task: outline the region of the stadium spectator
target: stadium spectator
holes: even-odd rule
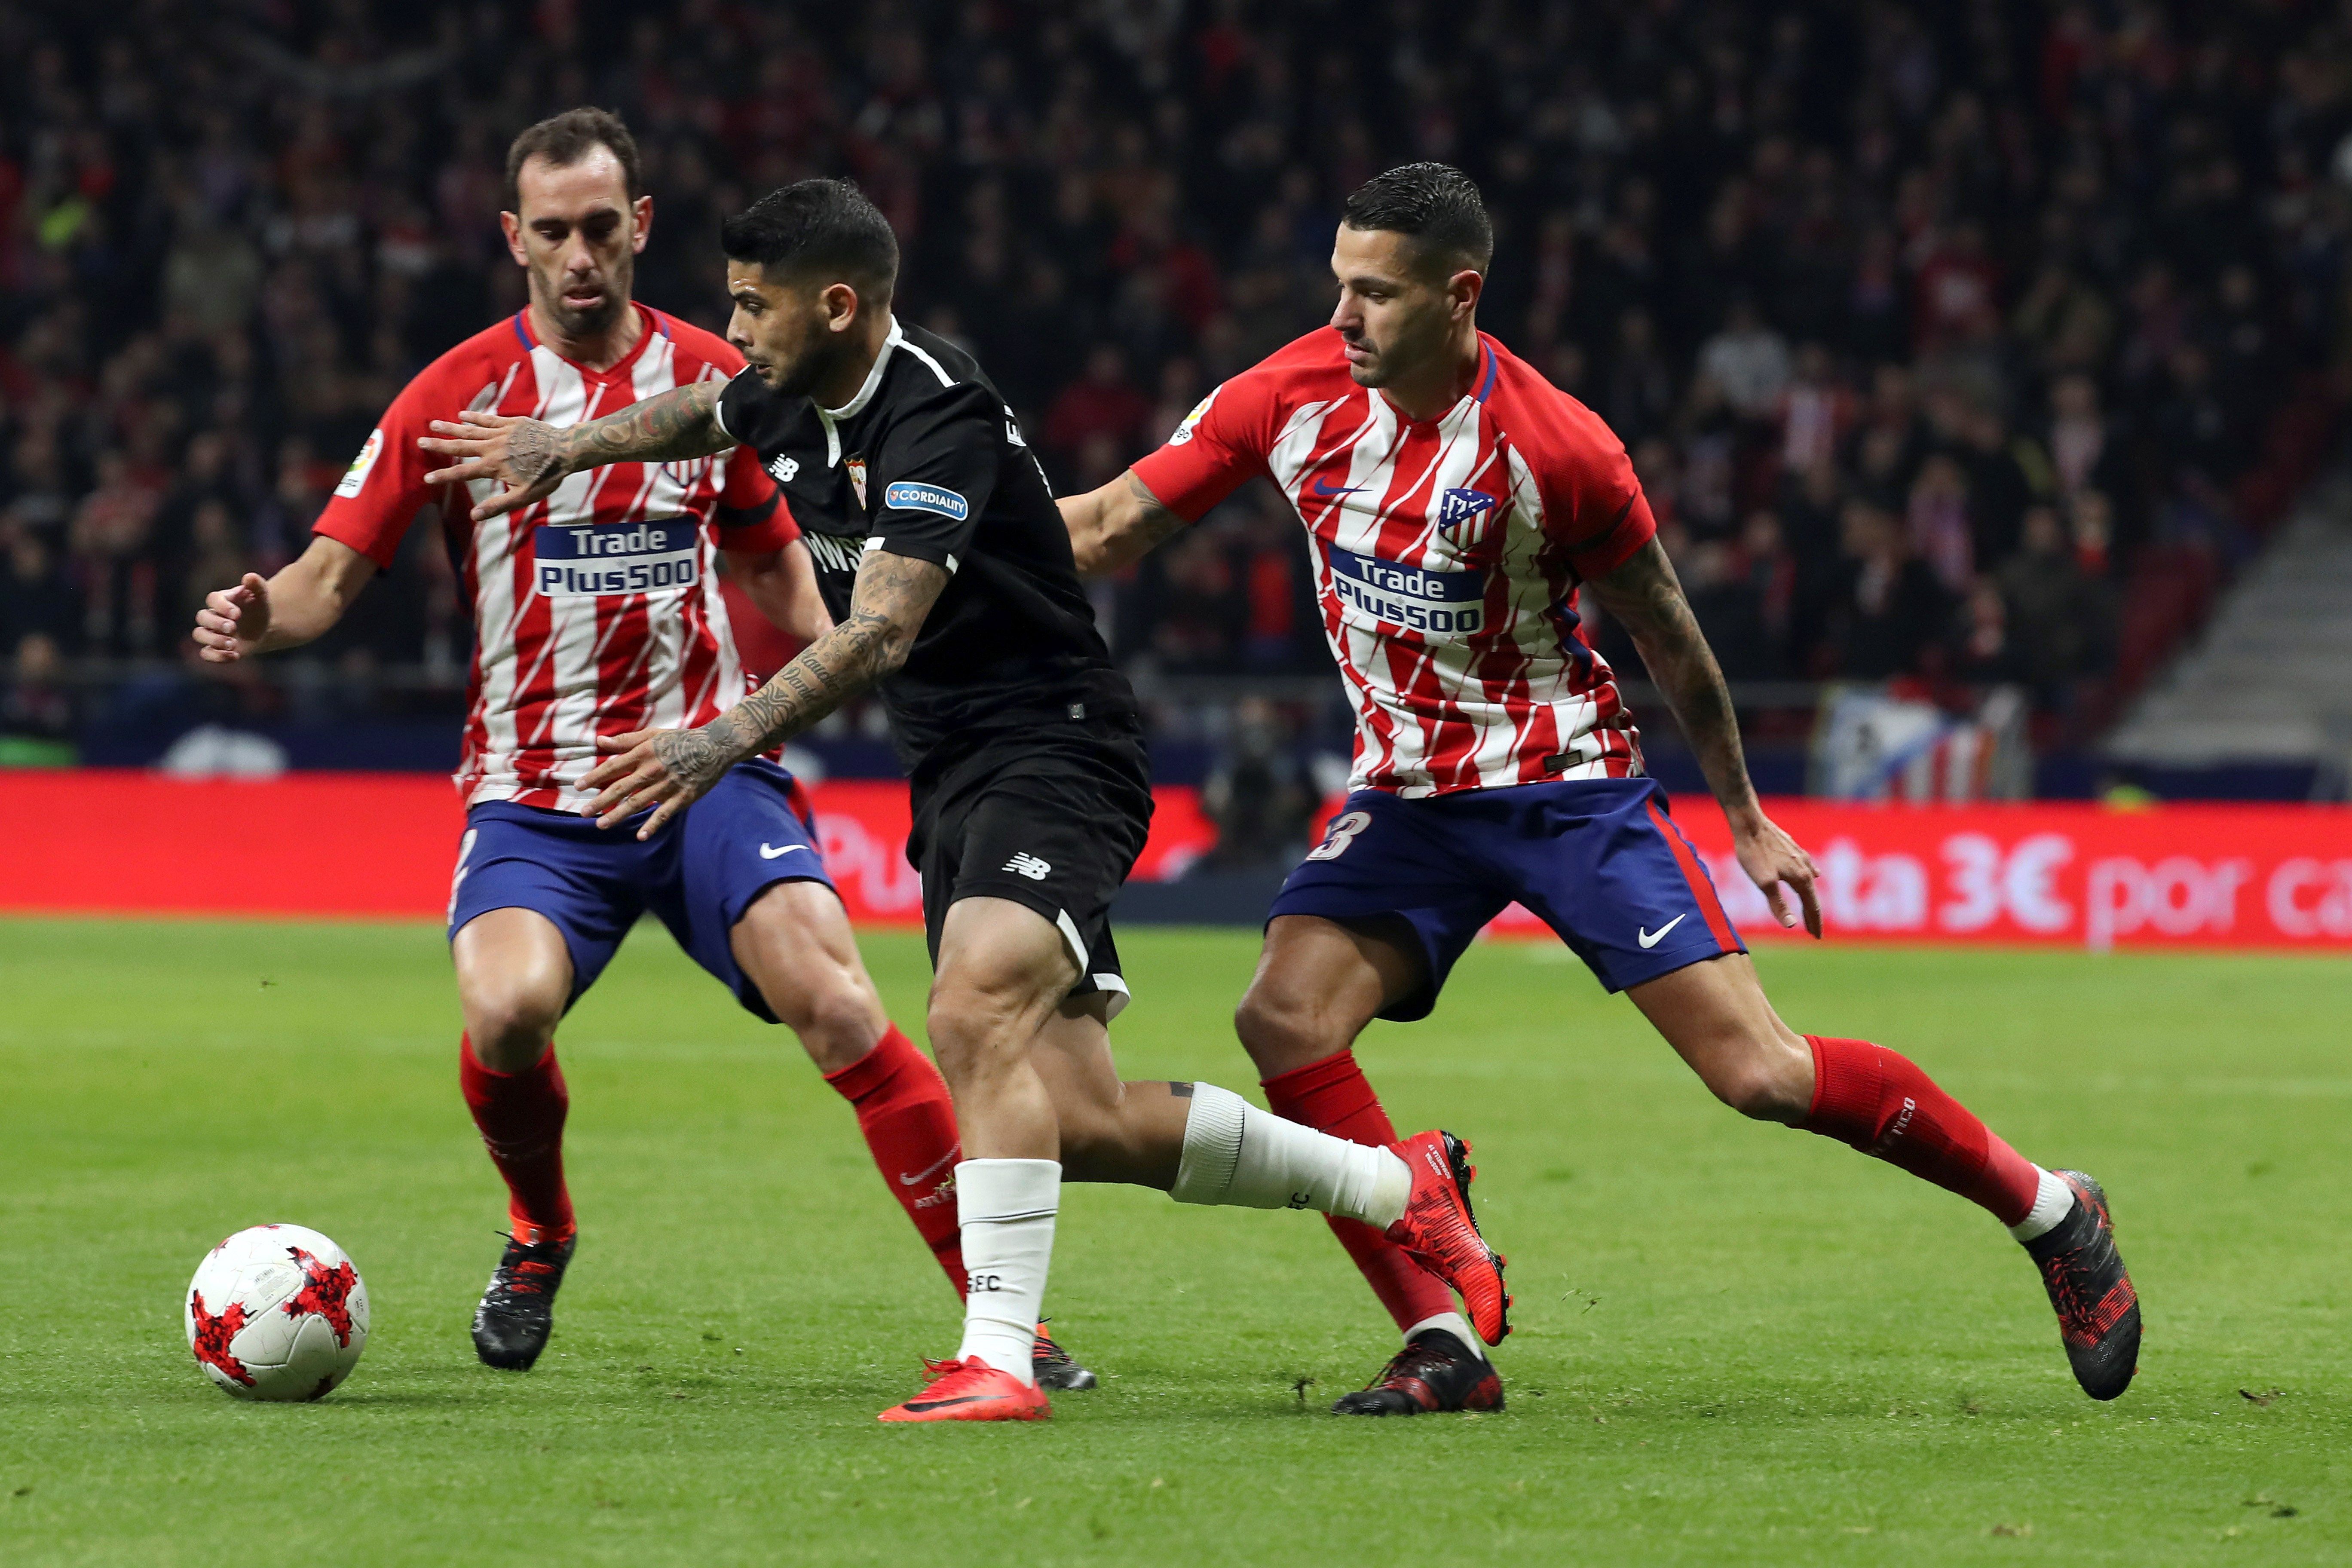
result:
[[[61,615],[6,595],[0,649],[41,630],[68,660],[167,658],[184,570],[228,527],[268,570],[297,547],[387,393],[442,347],[520,303],[486,219],[500,199],[496,150],[520,125],[583,99],[613,105],[636,125],[660,216],[638,278],[646,299],[709,326],[725,311],[715,217],[802,174],[853,173],[905,236],[907,314],[971,338],[1064,489],[1092,484],[1157,442],[1207,389],[1316,319],[1338,197],[1381,166],[1425,156],[1456,161],[1484,183],[1508,244],[1480,320],[1604,415],[1635,454],[1667,538],[1760,593],[1741,520],[1776,515],[1788,618],[1759,668],[1920,676],[1950,658],[1949,611],[1999,583],[2011,642],[2034,645],[2019,585],[2062,557],[2125,605],[2152,543],[2242,560],[2326,450],[2330,376],[2345,349],[2352,194],[2331,171],[2352,103],[2352,23],[2339,8],[1948,5],[1721,7],[1501,0],[1454,12],[1392,0],[1343,36],[1326,5],[899,4],[817,24],[806,7],[697,5],[690,28],[624,15],[608,0],[485,9],[443,2],[234,8],[146,0],[131,28],[104,10],[0,9],[0,552],[60,578]],[[1117,590],[1119,646],[1172,669],[1265,668],[1272,571],[1244,522]],[[349,629],[383,665],[462,667],[451,621],[415,612]],[[1926,573],[1947,595],[1918,635],[1882,637],[1868,605]],[[1897,568],[1884,542],[1850,553],[1854,500],[1922,534]],[[2055,556],[2023,542],[2027,508],[2049,504],[2067,537]],[[412,603],[430,601],[433,551],[403,558]]]

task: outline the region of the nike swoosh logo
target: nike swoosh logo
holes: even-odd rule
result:
[[[957,1158],[960,1152],[959,1149],[952,1149],[931,1165],[917,1174],[911,1175],[900,1173],[898,1178],[901,1184],[911,1187],[919,1184],[935,1173],[944,1165]]]
[[[1307,489],[1311,499],[1335,499],[1356,492],[1363,487],[1349,487],[1342,488],[1331,486],[1328,479],[1319,479]]]
[[[920,1413],[967,1404],[981,1402],[988,1396],[961,1396],[941,1400],[926,1402],[909,1402],[903,1407],[910,1412]]]
[[[1645,950],[1653,948],[1688,916],[1686,912],[1664,924],[1655,933],[1637,927],[1637,938],[1640,947]]]
[[[773,859],[796,850],[805,850],[809,847],[799,844],[793,844],[779,847],[772,847],[763,841],[758,847],[762,859]]]

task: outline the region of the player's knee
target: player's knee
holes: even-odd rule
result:
[[[1810,1110],[1811,1087],[1808,1075],[1797,1074],[1780,1051],[1754,1047],[1731,1053],[1705,1075],[1707,1086],[1724,1103],[1748,1117],[1792,1124],[1802,1121]]]
[[[944,977],[933,986],[927,1013],[927,1028],[940,1071],[952,1082],[982,1075],[1027,1047],[1020,1026],[1028,1009],[1026,997],[1007,987]]]
[[[469,990],[463,998],[468,1037],[478,1060],[494,1071],[515,1071],[532,1065],[544,1051],[562,1016],[562,1000],[523,984],[492,983]]]
[[[1239,1039],[1263,1075],[1276,1074],[1334,1054],[1350,1043],[1342,1022],[1328,1008],[1318,1006],[1311,997],[1254,984],[1235,1008],[1234,1024]]]
[[[800,999],[793,1016],[780,1016],[794,1031],[820,1069],[830,1072],[853,1064],[868,1051],[887,1026],[878,1001],[867,989],[845,975],[809,989]]]

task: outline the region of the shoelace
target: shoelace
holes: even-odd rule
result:
[[[2053,1255],[2041,1264],[2045,1282],[2063,1328],[2086,1333],[2092,1311],[2079,1287],[2074,1266],[2084,1249],[2078,1247]]]
[[[538,1247],[510,1242],[509,1258],[503,1258],[487,1296],[493,1304],[511,1304],[520,1298],[535,1298],[546,1295],[549,1279],[559,1272],[559,1264],[534,1255],[542,1249]]]
[[[922,1360],[929,1381],[923,1390],[908,1403],[919,1403],[953,1396],[961,1385],[961,1380],[991,1370],[985,1363],[976,1360],[950,1359],[940,1362],[925,1356]]]
[[[1427,1373],[1449,1370],[1454,1363],[1454,1358],[1444,1352],[1425,1344],[1412,1344],[1401,1351],[1367,1388],[1380,1388],[1417,1375],[1426,1380]]]

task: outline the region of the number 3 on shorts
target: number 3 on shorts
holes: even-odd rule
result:
[[[1332,820],[1322,843],[1308,853],[1307,859],[1319,861],[1335,859],[1344,853],[1357,836],[1370,825],[1371,817],[1368,812],[1359,810],[1347,813]]]

